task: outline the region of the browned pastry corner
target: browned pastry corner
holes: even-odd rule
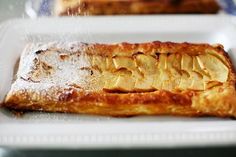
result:
[[[134,44],[129,43],[111,44],[62,43],[36,44],[29,44],[25,49],[21,57],[17,74],[16,79],[7,95],[3,106],[13,109],[24,110],[35,110],[55,112],[77,113],[116,116],[156,115],[208,116],[231,117],[236,117],[235,71],[229,58],[222,45],[195,44],[185,43],[157,42]]]
[[[220,10],[218,3],[214,0],[57,0],[55,3],[55,14],[58,15],[101,15],[136,14],[170,14],[181,13],[179,14],[188,13],[216,13]]]

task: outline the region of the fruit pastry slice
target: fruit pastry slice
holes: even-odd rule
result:
[[[235,71],[229,57],[221,45],[162,42],[156,41],[147,43],[134,43],[103,44],[83,43],[76,42],[70,43],[63,43],[57,42],[45,44],[28,44],[21,57],[17,74],[3,105],[8,108],[20,110],[36,110],[52,112],[59,112],[116,116],[155,115],[209,116],[230,117],[236,117]]]

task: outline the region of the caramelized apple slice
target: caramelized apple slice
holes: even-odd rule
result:
[[[118,75],[115,75],[114,73],[106,71],[104,71],[102,75],[101,80],[100,82],[104,82],[104,86],[103,89],[108,90],[114,90],[116,89],[115,85],[117,81]]]
[[[127,92],[135,90],[134,89],[134,85],[135,83],[131,72],[123,69],[122,69],[115,75],[118,76],[115,83],[112,88],[113,88],[119,91],[127,91]]]
[[[114,59],[113,57],[113,62],[115,66],[115,67],[117,70],[123,68],[128,69],[126,70],[132,71],[136,69],[136,67],[133,59],[128,57],[115,57]]]
[[[159,70],[158,69],[157,73],[152,76],[153,78],[152,88],[156,89],[157,91],[159,89],[160,90],[162,86],[162,82],[160,80],[161,71]]]
[[[153,90],[152,86],[154,78],[154,75],[157,71],[157,60],[151,56],[147,56],[142,54],[138,55],[137,55],[135,59],[136,63],[135,61],[137,67],[142,74],[143,75],[140,75],[136,76],[135,86],[135,90],[138,91],[146,91]]]
[[[92,66],[94,67],[98,67],[96,68],[100,69],[101,73],[103,71],[105,71],[106,67],[106,58],[98,55],[94,55],[92,58]]]
[[[158,68],[157,72],[154,76],[154,80],[152,86],[153,88],[158,89],[162,89],[162,84],[163,86],[164,81],[168,81],[169,77],[168,79],[168,76],[166,72],[167,66],[166,58],[167,60],[167,55],[165,54],[160,54],[159,57]]]
[[[106,70],[111,71],[115,71],[116,70],[115,66],[113,62],[113,59],[111,57],[107,57],[106,60]]]
[[[206,88],[206,82],[210,80],[210,76],[208,71],[206,70],[208,69],[203,69],[199,66],[203,63],[199,62],[200,60],[198,56],[194,56],[193,59],[193,72],[197,74],[194,75],[196,75],[195,80],[197,80],[193,82],[192,87],[197,90],[205,90]]]
[[[148,75],[155,74],[155,73],[157,70],[157,60],[151,56],[146,56],[148,55],[139,54],[141,55],[137,55],[135,59],[136,66],[137,66],[141,73],[145,74],[143,75]]]
[[[179,86],[181,78],[180,70],[181,68],[181,55],[177,54],[170,54],[167,58],[167,70],[169,73],[170,85],[168,86],[172,89],[176,89]]]
[[[211,81],[213,81],[226,82],[228,78],[229,69],[228,68],[222,61],[215,56],[208,54],[204,54],[206,55],[199,55],[199,59],[201,60],[203,70],[204,69],[208,69],[206,70],[210,72],[209,73],[211,77]]]
[[[190,72],[191,74],[192,69],[193,61],[192,57],[186,54],[184,54],[182,55],[181,64],[181,78],[179,86],[180,89],[187,89],[191,87],[192,82]]]
[[[204,90],[205,89],[204,86],[203,76],[199,73],[195,72],[191,72],[191,75],[190,79],[192,79],[192,83],[190,87],[189,88],[189,89],[196,90]]]

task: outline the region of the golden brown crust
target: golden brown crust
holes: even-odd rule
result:
[[[87,44],[81,45],[88,54],[93,53],[91,54],[96,54],[104,56],[114,56],[116,55],[131,56],[137,53],[138,52],[145,52],[145,54],[155,55],[155,53],[167,53],[167,51],[172,54],[173,53],[183,54],[187,52],[188,54],[193,55],[205,54],[208,51],[217,51],[217,53],[219,53],[223,55],[226,55],[224,51],[223,46],[219,44],[213,45],[213,46],[208,44],[202,43],[190,43],[186,42],[182,43],[167,42],[153,41],[154,42],[142,43],[134,44],[125,42],[116,44],[97,44],[99,43],[93,44]]]
[[[26,48],[24,53],[21,58],[20,68],[18,73],[16,82],[13,85],[7,96],[3,106],[14,109],[27,110],[40,110],[52,112],[63,112],[76,113],[93,114],[115,116],[153,115],[173,115],[196,116],[205,116],[203,115],[226,117],[236,117],[236,103],[235,80],[235,73],[231,61],[221,45],[212,46],[207,44],[200,44],[161,42],[157,41],[152,43],[132,44],[128,43],[114,44],[86,44],[76,43],[63,45],[56,43],[45,45],[30,45]],[[186,54],[193,56],[205,54],[212,54],[217,56],[229,69],[229,75],[227,81],[218,86],[201,91],[188,89],[184,90],[158,90],[147,92],[128,92],[122,93],[116,91],[112,93],[103,90],[99,88],[95,90],[81,85],[50,84],[39,79],[35,81],[32,73],[25,75],[25,71],[32,72],[33,66],[28,62],[26,67],[24,60],[34,60],[40,55],[44,56],[48,53],[55,53],[53,50],[60,53],[60,58],[63,60],[67,58],[64,52],[69,51],[69,54],[76,54],[77,56],[88,55],[97,55],[114,57],[115,56],[131,56],[138,52],[141,52],[147,55],[161,54],[163,53]],[[46,66],[47,72],[50,72],[50,68]],[[29,57],[32,53],[34,57]],[[28,71],[28,66],[32,68]]]
[[[219,11],[219,6],[215,0],[79,0],[60,0],[56,2],[56,6],[55,11],[57,15],[105,15],[128,14],[163,14],[168,13],[166,14],[177,13],[215,13]]]
[[[72,89],[64,89],[57,88],[48,90],[46,94],[42,91],[38,93],[33,92],[28,90],[20,91],[15,95],[11,95],[11,98],[7,100],[6,106],[10,108],[16,109],[39,110],[54,112],[63,112],[95,114],[101,115],[122,116],[130,116],[140,114],[159,114],[157,115],[165,114],[188,115],[201,115],[198,112],[190,107],[191,103],[191,94],[175,94],[165,91],[158,91],[150,93],[130,93],[126,94],[114,93],[92,92],[88,93],[83,91],[82,92]],[[52,101],[51,97],[57,98],[57,100]],[[37,95],[37,98],[33,97],[33,95]]]

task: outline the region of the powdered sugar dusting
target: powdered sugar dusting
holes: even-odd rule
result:
[[[12,89],[16,90],[23,89],[39,91],[50,88],[55,86],[65,88],[83,88],[83,90],[91,90],[90,82],[96,80],[97,76],[91,76],[91,67],[90,59],[88,55],[83,51],[83,44],[76,42],[68,43],[64,43],[52,42],[54,43],[44,44],[39,43],[35,44],[29,44],[25,49],[21,57],[19,68],[17,75],[17,80],[12,84]],[[96,88],[94,85],[92,89]]]

